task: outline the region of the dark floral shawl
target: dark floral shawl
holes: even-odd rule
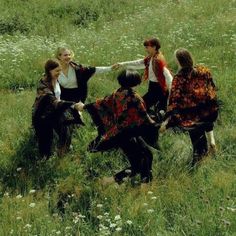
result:
[[[170,118],[168,126],[178,126],[184,128],[190,128],[196,125],[208,122],[213,122],[216,120],[219,108],[217,100],[216,92],[216,88],[212,78],[212,76],[208,68],[199,65],[192,69],[183,69],[178,72],[174,77],[172,82],[172,86],[170,95],[167,116],[171,117]]]
[[[153,127],[154,123],[149,116],[146,111],[145,105],[143,100],[135,91],[131,89],[120,88],[111,95],[99,100],[94,103],[86,105],[85,108],[90,114],[94,122],[98,128],[98,135],[97,139],[93,143],[93,148],[90,144],[89,151],[97,151],[106,150],[114,147],[118,145],[120,139],[143,135],[154,132]]]
[[[36,97],[32,110],[32,118],[33,124],[38,121],[43,120],[52,120],[63,112],[72,105],[74,104],[74,102],[59,100],[56,98],[53,89],[52,85],[47,81],[45,79],[41,79],[38,84]]]

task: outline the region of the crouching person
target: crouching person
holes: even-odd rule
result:
[[[91,116],[98,129],[98,137],[90,143],[88,149],[91,152],[106,151],[115,148],[120,148],[128,159],[130,166],[114,175],[115,182],[122,183],[125,177],[131,177],[140,174],[142,184],[143,183],[149,183],[152,179],[152,163],[153,155],[147,143],[150,145],[155,146],[155,142],[158,137],[158,128],[153,120],[148,116],[143,99],[135,92],[133,88],[141,83],[141,76],[135,71],[123,70],[118,77],[118,81],[121,87],[110,95],[102,99],[97,100],[95,103],[87,104],[80,103],[79,110],[86,110]]]
[[[40,156],[47,159],[52,155],[52,147],[54,131],[58,134],[58,155],[63,155],[69,148],[71,142],[71,138],[69,126],[66,123],[66,116],[65,114],[68,109],[75,109],[77,106],[77,104],[73,102],[60,100],[60,88],[57,80],[61,72],[60,66],[58,62],[53,60],[48,60],[45,65],[45,73],[44,77],[40,80],[37,89],[37,93],[35,101],[33,105],[32,120],[33,127],[37,138]]]

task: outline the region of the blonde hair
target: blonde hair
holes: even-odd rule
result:
[[[70,49],[66,47],[58,47],[55,53],[55,59],[56,57],[59,61],[61,59],[59,58],[62,54],[64,51],[68,50],[71,54],[71,58],[74,58],[74,52]]]

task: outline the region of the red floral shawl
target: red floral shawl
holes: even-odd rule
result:
[[[86,105],[85,108],[90,114],[94,122],[98,128],[99,134],[101,138],[99,142],[109,141],[117,136],[121,136],[124,134],[132,136],[133,135],[137,135],[141,127],[147,125],[147,126],[154,123],[149,116],[146,111],[145,104],[143,100],[135,91],[130,88],[126,89],[124,88],[120,88],[112,94],[108,96],[103,99],[100,99],[93,103]]]
[[[199,123],[210,122],[214,121],[217,117],[219,107],[217,102],[216,91],[215,85],[213,81],[212,76],[208,68],[200,65],[191,70],[182,69],[178,74],[174,76],[172,83],[172,88],[171,90],[167,112],[170,116],[169,126],[191,127]]]

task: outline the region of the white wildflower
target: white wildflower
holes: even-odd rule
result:
[[[117,225],[118,224],[112,223],[110,224],[110,228],[115,228]]]
[[[30,228],[33,227],[29,224],[27,224],[23,227],[26,228]]]
[[[85,216],[81,214],[79,214],[78,217],[81,218],[85,218]]]
[[[29,191],[29,194],[32,194],[36,192],[37,191],[33,189]]]
[[[117,227],[116,230],[118,232],[122,230],[122,228],[121,227]]]
[[[35,203],[31,203],[28,205],[32,208],[33,208],[37,205]]]
[[[102,215],[98,215],[97,217],[100,221],[103,217]]]
[[[128,220],[125,222],[129,225],[133,224],[132,223],[132,221],[130,220]]]
[[[147,212],[149,213],[153,213],[154,211],[154,209],[148,209]]]
[[[236,208],[231,207],[227,207],[227,211],[228,210],[232,212],[236,212]]]
[[[121,216],[120,215],[116,215],[114,219],[115,219],[115,221],[121,220]]]

